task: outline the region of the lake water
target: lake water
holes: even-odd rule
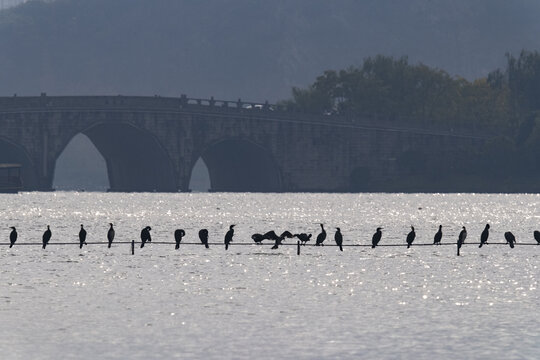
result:
[[[269,246],[233,246],[226,252],[221,244],[209,247],[184,245],[176,252],[173,245],[151,244],[131,255],[129,244],[116,244],[109,250],[105,245],[71,246],[30,246],[0,247],[0,346],[2,359],[42,359],[99,358],[103,359],[196,358],[214,359],[293,358],[447,359],[451,358],[536,359],[540,356],[540,322],[538,282],[540,277],[540,246],[517,246],[512,250],[507,245],[464,246],[460,258],[455,255],[455,246],[381,247],[346,247],[342,253],[335,247],[304,247],[298,257],[294,245],[271,250]],[[411,225],[415,225],[418,243],[431,243],[439,224],[443,224],[443,242],[455,242],[462,226],[468,227],[468,242],[477,242],[486,221],[492,225],[491,241],[504,243],[503,232],[511,230],[519,243],[533,243],[532,231],[540,228],[540,195],[400,194],[122,194],[57,192],[0,195],[0,242],[7,242],[11,226],[17,226],[20,243],[39,242],[47,224],[53,232],[52,242],[76,242],[80,224],[85,224],[90,242],[105,241],[109,222],[115,223],[117,242],[138,239],[141,228],[150,224],[154,241],[173,241],[172,233],[177,227],[186,229],[185,242],[198,242],[197,230],[208,227],[211,241],[221,243],[230,223],[236,225],[235,242],[251,242],[250,235],[268,230],[319,233],[319,223],[324,223],[328,231],[327,244],[332,244],[335,226],[341,228],[346,244],[369,244],[376,227],[384,227],[381,244],[403,243]]]

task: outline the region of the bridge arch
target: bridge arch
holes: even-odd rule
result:
[[[358,166],[353,168],[350,174],[350,180],[349,187],[350,191],[355,192],[361,192],[368,191],[371,185],[371,169],[367,166]]]
[[[0,163],[19,164],[21,165],[21,177],[23,190],[32,190],[38,188],[38,180],[34,164],[27,151],[23,147],[12,142],[5,138],[0,137]]]
[[[107,191],[110,187],[110,183],[108,177],[108,171],[105,159],[89,138],[82,133],[78,133],[72,138],[56,160],[52,185],[53,189],[60,190],[76,190],[99,191]]]
[[[110,191],[133,192],[155,191],[160,192],[174,192],[178,191],[177,178],[172,161],[164,148],[153,134],[146,130],[129,123],[121,122],[99,122],[73,133],[55,156],[55,162],[73,138],[80,133],[87,137],[105,159],[110,187]]]
[[[264,147],[249,140],[241,138],[228,138],[212,143],[203,150],[200,156],[208,168],[211,186],[211,191],[220,192],[282,192],[281,173],[279,167],[271,151]]]

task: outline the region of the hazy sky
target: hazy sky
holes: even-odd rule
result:
[[[485,76],[491,71],[504,65],[506,52],[518,53],[523,48],[533,50],[540,49],[540,1],[524,0],[408,0],[275,0],[210,0],[202,1],[180,0],[63,0],[48,5],[30,4],[5,12],[8,16],[0,17],[0,95],[23,94],[125,94],[178,96],[183,93],[193,97],[274,101],[289,97],[293,86],[305,87],[325,70],[360,65],[366,57],[378,55],[408,56],[412,63],[421,62],[470,79]]]

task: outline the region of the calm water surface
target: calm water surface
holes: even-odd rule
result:
[[[83,358],[122,359],[176,358],[241,359],[264,358],[409,358],[422,359],[443,358],[538,359],[540,354],[540,324],[538,287],[540,246],[518,246],[514,249],[502,245],[464,246],[461,257],[455,256],[455,246],[396,248],[347,247],[341,254],[336,247],[304,247],[299,257],[293,245],[273,251],[267,246],[235,246],[225,252],[222,246],[183,246],[176,252],[173,245],[150,244],[131,257],[129,244],[118,244],[109,249],[102,245],[90,245],[81,250],[76,246],[50,246],[44,251],[38,246],[0,246],[0,346],[2,359],[32,359]],[[138,239],[141,228],[150,224],[154,241],[172,241],[173,230],[182,227],[188,232],[184,241],[196,241],[199,228],[208,227],[211,241],[221,242],[229,224],[237,224],[235,242],[250,242],[250,234],[267,230],[319,233],[318,223],[323,222],[328,230],[327,243],[332,243],[335,226],[341,227],[346,243],[369,244],[376,226],[384,226],[382,243],[404,243],[411,224],[415,226],[419,243],[431,242],[439,224],[444,224],[443,242],[455,242],[462,225],[467,226],[470,242],[477,242],[486,221],[492,225],[492,242],[503,242],[503,233],[511,229],[519,243],[533,243],[532,231],[540,228],[540,195],[405,194],[120,194],[64,192],[0,195],[0,242],[7,242],[11,226],[18,226],[20,243],[39,242],[47,224],[52,226],[52,242],[76,242],[80,223],[85,225],[89,233],[87,241],[105,241],[109,221],[115,224],[118,242]]]

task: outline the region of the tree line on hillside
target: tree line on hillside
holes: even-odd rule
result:
[[[360,67],[352,67],[339,71],[327,70],[307,88],[292,88],[292,99],[284,101],[280,105],[290,110],[324,114],[334,114],[356,117],[374,116],[392,119],[404,125],[417,126],[428,123],[448,128],[458,126],[489,130],[490,133],[499,134],[486,142],[483,148],[473,152],[458,149],[444,158],[434,158],[427,148],[410,149],[398,159],[398,165],[408,170],[416,184],[447,183],[451,189],[453,184],[466,191],[540,191],[540,52],[523,50],[517,57],[507,53],[507,67],[490,72],[487,77],[469,81],[460,77],[453,77],[444,71],[421,64],[409,64],[407,57],[395,58],[381,55],[366,59]]]

